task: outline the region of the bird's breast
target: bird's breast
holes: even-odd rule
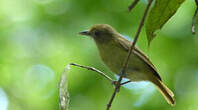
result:
[[[119,47],[112,43],[107,44],[109,45],[104,44],[106,45],[99,45],[98,47],[100,55],[101,58],[104,63],[109,67],[111,71],[117,74],[119,74],[122,67],[124,61],[127,54],[127,52],[123,49],[119,48]]]

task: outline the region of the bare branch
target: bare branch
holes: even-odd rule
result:
[[[108,80],[113,84],[115,84],[115,81],[103,72],[102,72],[99,70],[93,67],[85,66],[73,63],[70,63],[70,65],[71,65],[83,68],[93,71],[98,73],[102,76],[106,78]]]
[[[123,85],[130,83],[131,81],[130,80],[122,83],[120,84]]]
[[[107,105],[107,109],[105,110],[109,110],[113,101],[115,97],[117,92],[119,91],[121,84],[122,79],[126,72],[126,71],[130,57],[131,54],[134,48],[137,41],[142,28],[144,24],[145,19],[148,13],[148,12],[153,0],[148,0],[148,4],[144,12],[144,14],[139,25],[137,32],[135,36],[135,38],[131,46],[125,61],[124,62],[123,68],[122,68],[120,77],[116,84],[116,86],[113,93],[111,98],[108,104]]]
[[[128,8],[129,11],[133,11],[131,10],[136,6],[139,1],[140,0],[134,0]]]

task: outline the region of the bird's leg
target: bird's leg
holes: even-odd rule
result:
[[[117,82],[116,80],[113,80],[112,83],[115,87]]]

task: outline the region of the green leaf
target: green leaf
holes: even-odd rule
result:
[[[150,46],[150,43],[153,39],[155,36],[155,32],[163,27],[163,26],[176,12],[181,5],[185,0],[156,0],[155,3],[154,7],[152,8],[148,17],[148,20],[146,24],[146,31],[148,43]]]

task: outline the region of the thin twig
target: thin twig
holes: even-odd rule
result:
[[[102,72],[99,70],[93,67],[85,66],[73,63],[70,63],[70,65],[71,65],[83,68],[93,71],[98,73],[104,77],[111,82],[113,83],[111,84],[115,84],[115,81],[103,72]]]
[[[130,83],[131,81],[130,80],[125,82],[124,82],[119,85],[124,85]]]
[[[194,13],[192,25],[192,34],[195,34],[196,33],[195,29],[196,31],[196,26],[195,28],[196,24],[197,17],[198,9],[198,0],[195,0],[196,5],[196,9]]]
[[[129,4],[128,10],[131,11],[132,11],[132,9],[136,6],[139,1],[140,0],[134,0],[131,4],[130,6]]]
[[[108,104],[107,105],[107,109],[105,110],[109,110],[113,101],[115,97],[117,92],[119,91],[121,84],[122,79],[124,75],[125,75],[129,60],[131,54],[134,48],[137,41],[142,28],[144,24],[145,19],[148,13],[148,12],[153,0],[148,0],[148,4],[144,12],[144,14],[139,25],[137,32],[135,36],[135,38],[131,46],[125,61],[124,62],[123,69],[122,67],[121,74],[118,81],[117,80],[116,86],[113,93],[111,98]]]

